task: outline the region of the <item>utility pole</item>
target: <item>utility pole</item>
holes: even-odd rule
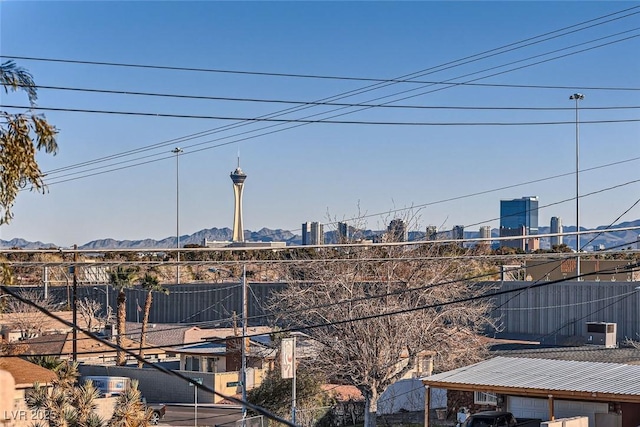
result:
[[[73,282],[72,305],[72,312],[73,334],[73,362],[77,361],[77,296],[77,262],[78,258],[77,249],[77,244],[74,244],[74,265],[72,266]]]
[[[296,381],[297,383],[296,376],[297,372],[296,365],[296,338],[297,337],[293,336],[293,342],[292,355],[293,353],[292,362],[293,367],[292,390],[292,422],[295,426],[296,422],[297,402],[297,386]]]
[[[242,393],[243,406],[242,407],[242,413],[243,427],[247,414],[247,406],[243,403],[247,401],[246,379],[246,371],[247,365],[246,361],[247,353],[246,343],[247,331],[248,303],[246,273],[246,265],[243,265],[242,286],[242,330],[241,353],[241,371]]]

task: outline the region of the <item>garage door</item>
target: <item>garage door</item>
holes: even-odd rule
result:
[[[507,404],[507,410],[513,413],[515,417],[528,418],[539,418],[545,421],[549,420],[548,405],[548,401],[544,399],[536,399],[520,397],[508,397]]]
[[[554,400],[554,410],[556,419],[577,416],[589,416],[589,426],[599,427],[595,423],[595,413],[608,413],[608,403],[587,402],[558,400]],[[543,420],[549,420],[548,400],[544,399],[536,399],[521,397],[508,397],[507,403],[508,409],[511,412],[517,417],[528,418],[540,418]]]

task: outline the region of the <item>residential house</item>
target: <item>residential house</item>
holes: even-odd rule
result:
[[[221,338],[213,337],[199,343],[190,344],[180,347],[171,348],[172,353],[178,355],[180,359],[180,370],[194,372],[201,374],[212,374],[211,380],[215,390],[225,395],[233,395],[240,391],[242,382],[241,373],[242,362],[241,351],[242,338],[235,336]],[[248,337],[246,341],[246,386],[249,390],[260,385],[265,375],[273,365],[272,361],[275,357],[276,350]],[[224,398],[216,395],[213,403],[220,403]],[[220,334],[224,331],[218,330],[216,334]]]
[[[593,357],[598,353],[605,361],[577,361],[566,352],[562,352],[567,360],[558,360],[541,357],[541,350],[534,351],[538,357],[526,357],[522,353],[516,357],[498,356],[473,365],[423,378],[424,386],[447,389],[449,393],[448,402],[448,411],[451,415],[462,406],[477,410],[490,408],[511,411],[516,417],[539,418],[545,421],[563,417],[584,416],[589,417],[589,427],[615,426],[624,427],[637,427],[640,422],[640,365],[608,361],[606,354],[614,355],[616,349],[600,349],[592,354],[587,349],[581,353]],[[640,360],[640,350],[636,350],[630,361],[637,364]],[[429,426],[430,421],[427,415],[424,426]]]
[[[28,408],[25,401],[25,394],[27,390],[33,388],[34,383],[39,383],[41,386],[48,387],[57,376],[53,371],[47,369],[17,357],[0,357],[0,371],[6,371],[13,377],[15,386],[13,394],[12,407],[0,414],[0,420],[3,427],[26,427],[42,421],[46,418],[46,412],[33,411]],[[7,391],[6,384],[0,384],[3,392]]]
[[[60,333],[71,332],[72,328],[64,323],[43,313],[42,312],[26,312],[0,313],[0,334],[5,341],[10,342],[32,338],[45,334]],[[91,323],[79,315],[77,319],[78,326],[83,329],[90,328],[95,331],[100,330],[104,325],[100,323],[96,318]],[[70,311],[58,311],[51,313],[67,322],[72,322],[73,313]]]
[[[57,357],[64,360],[73,358],[73,332],[44,335],[24,341],[23,342],[27,347],[24,354],[29,355],[48,355]],[[82,332],[78,332],[76,341],[77,353],[77,360],[84,363],[91,364],[113,364],[116,359],[117,353],[115,349],[105,343],[90,336]],[[147,346],[145,350],[145,358],[154,361],[162,360],[165,356],[165,350],[151,346]],[[131,351],[137,354],[139,350],[139,342],[134,341],[126,337],[123,337],[123,347],[127,350]],[[128,360],[134,360],[132,356],[128,356]]]

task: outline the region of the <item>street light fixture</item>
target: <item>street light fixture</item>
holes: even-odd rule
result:
[[[177,259],[176,268],[176,284],[180,284],[180,268],[179,264],[180,260],[180,255],[179,250],[180,246],[179,223],[179,156],[184,150],[179,147],[175,147],[171,152],[176,154],[176,236],[177,240],[176,245],[177,250],[176,261]]]
[[[577,253],[576,266],[576,280],[580,282],[580,251],[581,247],[580,243],[579,216],[579,101],[585,98],[583,94],[575,93],[568,98],[571,100],[575,100],[575,136],[576,140],[575,144],[576,162],[576,249]]]

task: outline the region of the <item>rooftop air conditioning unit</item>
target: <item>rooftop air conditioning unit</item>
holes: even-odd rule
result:
[[[586,337],[586,343],[591,345],[602,346],[606,348],[613,348],[617,347],[617,340],[616,323],[596,322],[587,322],[586,325],[587,330]]]

